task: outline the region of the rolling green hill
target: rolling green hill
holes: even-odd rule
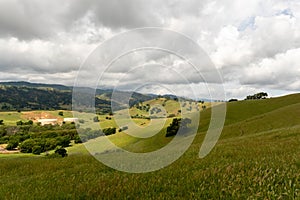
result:
[[[144,174],[130,174],[113,170],[102,164],[86,153],[82,144],[68,149],[70,155],[63,159],[50,159],[40,156],[15,158],[9,156],[0,159],[0,193],[3,199],[26,199],[30,198],[47,199],[300,199],[300,93],[283,97],[260,100],[253,100],[227,103],[227,113],[224,130],[216,146],[208,156],[203,159],[198,158],[199,150],[209,124],[211,111],[210,107],[201,112],[200,126],[195,141],[184,155],[171,165],[158,171]],[[163,137],[164,129],[159,134],[147,139],[133,139],[121,132],[108,137],[115,143],[128,150],[140,152],[151,151],[170,142],[170,138]],[[113,157],[114,153],[107,152]]]

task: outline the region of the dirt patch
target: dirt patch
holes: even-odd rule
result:
[[[49,112],[42,111],[40,112],[23,112],[22,114],[22,118],[28,120],[33,120],[31,121],[36,122],[40,119],[56,119],[59,121],[57,122],[62,122],[63,120],[62,118],[55,116],[49,113]]]
[[[5,149],[7,145],[5,144],[1,144],[0,147],[0,154],[9,154],[18,153],[21,151],[17,150],[11,150],[9,151]]]

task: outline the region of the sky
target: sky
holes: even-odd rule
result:
[[[32,0],[0,0],[0,81],[26,81],[42,83],[55,83],[60,84],[89,86],[95,84],[91,82],[97,78],[101,87],[106,88],[117,88],[123,90],[135,90],[161,94],[174,92],[182,96],[191,96],[193,90],[197,97],[204,98],[209,97],[208,91],[214,91],[214,85],[221,84],[227,99],[234,98],[244,99],[247,95],[263,91],[268,92],[270,96],[276,96],[299,92],[300,86],[300,51],[300,0],[254,0],[250,1],[234,0],[215,1],[211,0],[163,0],[142,1],[138,0]],[[196,76],[188,62],[171,52],[154,49],[145,49],[141,51],[133,51],[117,59],[110,67],[102,66],[101,62],[91,67],[84,68],[90,60],[92,52],[103,53],[99,57],[114,54],[111,49],[123,50],[133,48],[139,42],[144,43],[149,41],[166,48],[176,46],[182,54],[193,59],[201,59],[205,65],[207,60],[211,60],[211,67],[221,75],[222,85],[219,78],[214,79],[205,74],[207,70],[201,67],[200,71],[204,78]],[[128,32],[147,27],[155,27],[175,32],[184,36],[177,38],[167,34],[156,35],[147,33],[130,35],[125,37]],[[186,44],[186,38],[191,38],[203,51],[200,57],[196,56],[195,47]],[[117,39],[122,33],[125,38],[121,42]],[[99,51],[105,47],[104,51]]]

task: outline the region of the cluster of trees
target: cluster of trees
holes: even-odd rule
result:
[[[266,99],[268,96],[268,94],[264,92],[262,92],[252,95],[247,96],[245,100],[253,100],[262,99]]]
[[[7,144],[6,150],[10,150],[19,149],[23,153],[27,153],[40,154],[40,153],[61,148],[68,147],[73,139],[75,143],[81,143],[102,136],[114,134],[116,133],[116,128],[112,128],[104,129],[103,132],[99,130],[83,129],[77,126],[73,123],[67,123],[60,125],[46,125],[42,126],[25,122],[21,123],[17,126],[0,126],[0,144]],[[79,131],[77,133],[77,127]]]
[[[137,115],[132,115],[131,118],[144,119],[150,120],[150,117],[142,115],[136,114]]]
[[[110,127],[112,128],[107,128],[102,130],[103,132],[106,136],[111,135],[116,133],[116,128],[114,127]]]
[[[237,102],[239,100],[237,99],[231,99],[227,102]]]
[[[157,114],[163,111],[158,107],[153,107],[150,111],[151,116],[153,114]]]
[[[40,153],[55,149],[59,147],[65,147],[69,146],[70,142],[78,138],[77,130],[76,129],[75,124],[64,124],[60,126],[45,125],[45,126],[34,125],[30,123],[19,123],[19,126],[2,126],[0,129],[0,143],[7,144],[6,150],[12,150],[17,148],[23,153],[29,153],[40,154]]]
[[[79,135],[78,135],[74,138],[74,142],[77,143],[83,143],[88,141],[89,140],[94,139],[98,137],[111,135],[116,133],[116,129],[115,127],[111,127],[109,128],[103,129],[102,131],[100,130],[93,130],[90,128],[82,129],[80,128],[78,129]],[[119,132],[121,132],[120,130]]]
[[[20,120],[21,121],[17,121],[16,124],[17,126],[28,125],[33,125],[33,121],[31,120],[30,120],[26,122],[24,122]]]
[[[67,88],[60,88],[64,90],[62,90],[53,88],[35,88],[33,87],[20,85],[20,86],[5,85],[0,87],[0,100],[1,104],[0,107],[0,111],[12,111],[35,110],[60,110],[71,109],[72,101],[72,90],[65,90]],[[95,97],[95,105],[97,113],[102,114],[107,114],[111,112],[111,101],[105,100]],[[63,112],[60,112],[59,115],[63,116]]]
[[[182,130],[188,129],[188,127],[191,123],[192,122],[191,119],[187,118],[182,119],[180,118],[174,118],[171,124],[167,127],[167,131],[165,136],[168,137],[175,136],[178,132],[180,127],[181,129],[182,127]]]
[[[7,86],[0,88],[0,102],[2,102],[2,107],[1,105],[0,110],[42,110],[57,109],[57,110],[66,108],[71,106],[72,95],[71,92],[62,92],[57,90],[49,89],[41,89],[25,87]]]
[[[144,110],[144,111],[148,112],[150,108],[150,104],[143,105],[143,104],[144,103],[140,102],[136,104],[135,107],[140,110]]]

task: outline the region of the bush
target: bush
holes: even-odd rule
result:
[[[32,152],[33,154],[38,155],[43,152],[43,150],[41,146],[37,145],[35,145],[34,147],[33,145]]]
[[[17,140],[9,140],[8,145],[6,147],[7,150],[13,150],[18,147],[19,144]]]
[[[61,156],[61,157],[65,157],[68,156],[66,149],[62,148],[58,148],[60,149],[55,150],[55,154],[57,154]]]
[[[82,141],[80,137],[78,136],[77,135],[74,139],[75,144],[82,143]]]
[[[180,127],[183,129],[187,129],[189,124],[191,124],[192,120],[188,118],[182,119],[174,118],[172,122],[167,128],[167,132],[165,136],[168,137],[175,136],[177,133]]]
[[[172,118],[175,117],[175,114],[170,114],[169,113],[168,118]]]
[[[108,129],[103,129],[103,133],[106,135],[111,135],[116,133],[116,128],[106,128]]]
[[[19,121],[15,123],[17,124],[15,125],[19,126],[23,125],[23,122],[21,121]]]
[[[229,102],[234,102],[238,101],[238,99],[230,99]]]
[[[94,122],[99,122],[99,120],[98,116],[95,116],[93,119]]]
[[[56,138],[58,142],[57,144],[63,147],[68,147],[70,143],[70,137],[68,136],[60,136]]]
[[[32,139],[28,139],[24,141],[20,144],[20,151],[23,153],[32,153],[32,147],[36,145],[36,142]]]

